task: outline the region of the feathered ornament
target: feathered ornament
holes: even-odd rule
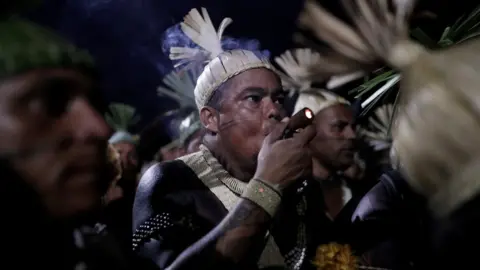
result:
[[[364,66],[367,72],[367,66],[380,63],[388,65],[399,73],[392,81],[401,78],[398,102],[392,127],[393,147],[402,171],[412,188],[425,197],[433,214],[439,217],[446,216],[480,193],[480,182],[474,173],[464,174],[478,170],[478,161],[480,157],[480,144],[478,119],[480,119],[480,101],[478,97],[478,86],[480,82],[480,39],[469,39],[478,35],[478,21],[470,23],[464,30],[473,34],[466,37],[469,41],[460,40],[460,44],[440,50],[433,51],[410,38],[408,20],[415,4],[414,0],[344,0],[343,4],[353,22],[352,27],[331,15],[312,0],[307,0],[305,10],[301,17],[300,23],[313,31],[318,38],[323,40],[342,56]],[[467,24],[463,22],[456,27],[462,28]]]
[[[302,49],[296,49],[287,51],[275,59],[276,62],[285,73],[278,71],[277,74],[281,77],[284,88],[288,90],[291,96],[296,91],[302,91],[310,89],[313,83],[322,83],[326,82],[326,88],[330,90],[336,89],[347,83],[365,76],[365,72],[360,71],[339,75],[331,76],[336,73],[329,71],[323,67],[332,65],[331,60],[331,56],[325,56],[309,48],[304,48]]]
[[[394,110],[393,104],[388,104],[380,107],[375,110],[374,115],[369,118],[368,123],[368,128],[359,128],[359,135],[363,137],[375,151],[380,151],[385,150],[390,148],[392,141],[389,128],[390,128],[391,119],[393,118]]]
[[[198,65],[187,70],[173,71],[163,79],[164,84],[168,86],[168,88],[161,86],[157,89],[158,94],[162,96],[167,96],[175,100],[179,104],[180,108],[194,108],[196,107],[194,91],[196,84],[196,80],[201,72]],[[190,114],[180,121],[178,127],[177,126],[179,137],[174,143],[182,145],[189,138],[198,131],[202,127],[199,116],[198,111],[194,110]]]
[[[357,71],[348,74],[342,75],[338,75],[330,77],[330,78],[326,84],[326,88],[330,90],[334,90],[339,88],[346,84],[347,84],[362,78],[366,76],[367,74],[366,72],[362,71]]]
[[[170,48],[170,59],[175,60],[183,60],[174,65],[176,68],[189,62],[199,61],[206,62],[213,59],[221,53],[223,52],[221,40],[222,40],[223,33],[227,26],[234,21],[230,18],[224,18],[221,23],[217,31],[214,26],[206,9],[201,7],[202,14],[196,9],[192,9],[184,18],[184,20],[181,24],[181,30],[196,44],[201,48],[175,47]]]
[[[275,57],[275,62],[283,69],[285,73],[278,71],[277,72],[281,78],[284,89],[289,90],[291,94],[297,91],[302,91],[310,89],[314,81],[320,81],[324,78],[313,78],[316,76],[311,72],[313,66],[322,64],[322,62],[320,54],[310,49],[296,49],[287,51],[278,57]]]
[[[119,103],[114,103],[109,105],[109,111],[105,115],[105,120],[116,132],[110,137],[109,142],[111,144],[115,144],[125,142],[135,144],[139,141],[139,137],[131,134],[127,131],[129,127],[135,124],[140,120],[140,116],[136,115],[136,109],[133,107],[125,104]]]
[[[196,9],[192,9],[181,24],[181,28],[185,35],[200,48],[182,47],[170,47],[170,59],[175,60],[181,60],[174,67],[183,66],[183,70],[189,67],[198,65],[200,60],[206,66],[198,78],[194,92],[196,105],[198,109],[204,107],[209,100],[216,89],[229,79],[246,70],[258,68],[274,69],[270,62],[262,56],[258,56],[252,51],[241,49],[241,48],[224,51],[222,47],[222,38],[225,28],[233,21],[229,18],[224,18],[217,32],[214,27],[206,9],[202,8],[202,14]]]
[[[168,97],[174,100],[178,103],[180,107],[190,107],[195,108],[196,104],[195,103],[194,88],[195,90],[196,80],[200,73],[200,68],[192,68],[188,70],[178,71],[173,71],[164,78],[163,83],[168,87],[160,86],[157,89],[158,95]]]
[[[312,109],[315,114],[328,107],[337,104],[342,104],[351,105],[348,101],[341,97],[323,89],[312,88],[313,82],[322,82],[326,80],[322,73],[313,72],[312,66],[323,65],[322,56],[318,53],[314,52],[310,49],[297,49],[289,51],[274,59],[283,70],[287,74],[277,71],[281,78],[285,88],[291,91],[290,93],[297,91],[300,94],[295,105],[294,112],[296,112],[306,107]]]
[[[108,106],[108,111],[105,115],[105,119],[110,126],[117,131],[127,131],[129,127],[135,124],[140,120],[140,116],[136,115],[136,109],[133,107],[125,104],[119,103],[113,103]]]
[[[411,63],[412,59],[414,59],[423,51],[422,47],[412,43],[402,44],[403,39],[408,39],[409,30],[406,21],[413,9],[415,1],[411,0],[399,1],[393,1],[395,8],[395,13],[392,13],[389,8],[388,1],[372,0],[344,0],[343,3],[347,12],[354,21],[355,27],[353,28],[331,14],[313,0],[307,0],[305,4],[305,8],[299,19],[301,25],[313,31],[314,34],[319,37],[344,57],[354,61],[365,68],[379,62],[377,61],[380,56],[393,66],[400,68]],[[405,51],[405,45],[409,48]]]

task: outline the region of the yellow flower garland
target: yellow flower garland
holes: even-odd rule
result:
[[[351,249],[349,245],[343,245],[336,243],[329,243],[331,244],[322,245],[317,248],[316,255],[313,264],[320,270],[358,270],[357,262],[358,264],[358,258],[354,256]]]
[[[376,270],[388,270],[390,269],[381,268],[359,265],[359,258],[354,255],[350,246],[336,243],[329,243],[318,247],[316,253],[314,260],[312,263],[316,266],[318,270],[357,270],[361,269]]]

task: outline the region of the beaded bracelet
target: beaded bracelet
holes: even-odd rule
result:
[[[281,196],[279,192],[272,187],[262,181],[262,180],[253,178],[248,184],[245,190],[242,195],[242,198],[245,198],[253,202],[262,208],[272,217],[275,215],[280,204],[281,200]]]

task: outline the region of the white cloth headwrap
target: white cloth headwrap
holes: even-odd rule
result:
[[[325,109],[334,105],[340,104],[349,105],[351,104],[344,98],[327,91],[319,89],[315,89],[315,92],[309,93],[305,92],[301,92],[297,100],[295,105],[294,112],[295,113],[306,107],[312,110],[314,114],[316,114]]]

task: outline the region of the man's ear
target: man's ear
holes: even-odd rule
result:
[[[218,113],[215,109],[211,107],[206,106],[201,108],[200,113],[200,120],[202,124],[209,132],[216,133],[218,132]]]

